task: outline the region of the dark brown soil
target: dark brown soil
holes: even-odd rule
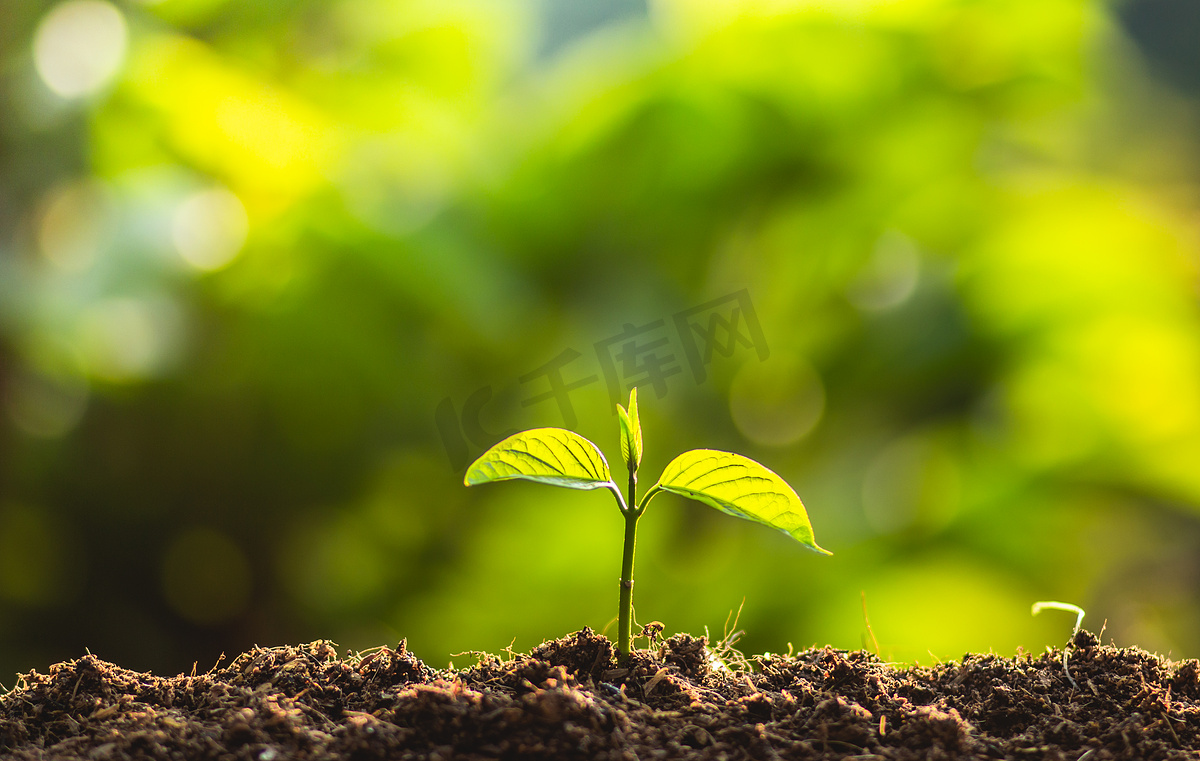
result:
[[[382,648],[342,659],[328,642],[251,651],[206,674],[165,678],[121,669],[91,655],[24,676],[17,688],[0,698],[0,757],[19,759],[363,759],[958,759],[1195,759],[1200,749],[1200,661],[1173,663],[1140,650],[1101,646],[1094,635],[1080,631],[1069,649],[1069,676],[1059,652],[1014,658],[977,654],[931,668],[893,668],[869,653],[821,649],[755,659],[752,670],[728,670],[710,658],[705,640],[677,634],[653,651],[637,651],[629,669],[617,669],[612,643],[587,629],[519,656],[493,657],[463,671],[434,671],[405,651]]]

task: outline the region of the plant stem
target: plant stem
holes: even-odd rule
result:
[[[636,469],[631,469],[629,473],[628,486],[627,494],[628,494],[627,508],[630,510],[637,510],[636,493],[637,476]]]
[[[622,666],[628,663],[631,647],[633,571],[637,521],[645,511],[650,500],[662,490],[657,484],[644,494],[640,503],[636,502],[636,470],[630,472],[628,487],[628,503],[626,504],[615,485],[610,486],[622,507],[621,511],[626,521],[625,527],[618,621],[618,661]]]
[[[625,529],[620,591],[618,627],[618,660],[622,665],[628,662],[630,650],[632,618],[633,567],[637,523],[641,512],[631,509],[625,512]]]

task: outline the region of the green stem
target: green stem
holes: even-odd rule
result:
[[[613,490],[622,506],[622,514],[626,518],[620,590],[618,625],[618,660],[621,665],[628,664],[631,641],[632,614],[633,568],[637,521],[644,512],[651,498],[663,490],[657,484],[646,493],[639,504],[636,500],[636,472],[631,472],[628,489],[629,496],[627,506],[615,486]]]
[[[663,491],[657,484],[644,494],[641,500],[640,504],[636,503],[631,499],[630,504],[630,509],[640,516],[646,509],[651,499],[655,496]]]
[[[627,508],[631,510],[635,509],[637,505],[636,498],[636,489],[637,477],[636,470],[631,469],[629,473],[628,488],[628,497]]]
[[[609,481],[604,485],[614,496],[617,501],[619,510],[624,515],[629,509],[619,488],[615,483]]]
[[[633,568],[636,527],[640,512],[631,509],[624,512],[625,522],[624,544],[620,588],[618,631],[618,662],[623,665],[628,662],[630,650],[632,616]]]

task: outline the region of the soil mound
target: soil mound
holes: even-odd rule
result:
[[[403,643],[341,658],[329,642],[254,650],[209,673],[163,677],[125,670],[91,655],[23,676],[17,687],[0,698],[0,757],[19,759],[349,759],[874,759],[1196,759],[1200,746],[1200,661],[1174,663],[1137,649],[1102,646],[1094,635],[1080,631],[1069,649],[1066,669],[1061,651],[1015,658],[976,655],[930,668],[893,668],[867,652],[815,648],[794,655],[756,658],[732,670],[715,657],[704,639],[678,634],[651,650],[636,651],[627,668],[618,668],[610,641],[586,629],[520,655],[488,656],[464,671],[433,670],[407,652]]]

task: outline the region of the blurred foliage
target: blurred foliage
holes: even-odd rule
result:
[[[1195,104],[1148,75],[1106,6],[1080,0],[952,0],[609,3],[610,14],[475,0],[286,2],[13,0],[0,37],[0,675],[91,652],[129,667],[178,672],[254,645],[328,638],[355,649],[401,639],[435,666],[461,651],[529,646],[583,626],[613,626],[622,520],[607,498],[512,484],[468,491],[460,483],[466,457],[514,429],[570,424],[614,457],[619,450],[613,402],[639,383],[649,473],[692,446],[743,451],[786,477],[806,501],[818,540],[834,557],[806,553],[785,537],[680,499],[659,499],[641,522],[635,602],[640,620],[721,637],[738,607],[745,651],[867,644],[862,594],[885,658],[917,661],[1062,644],[1071,621],[1028,615],[1035,599],[1074,601],[1118,643],[1200,656],[1200,328]],[[697,363],[676,317],[741,293],[740,330],[755,316],[762,338],[712,343]],[[556,403],[553,369],[570,390]]]

